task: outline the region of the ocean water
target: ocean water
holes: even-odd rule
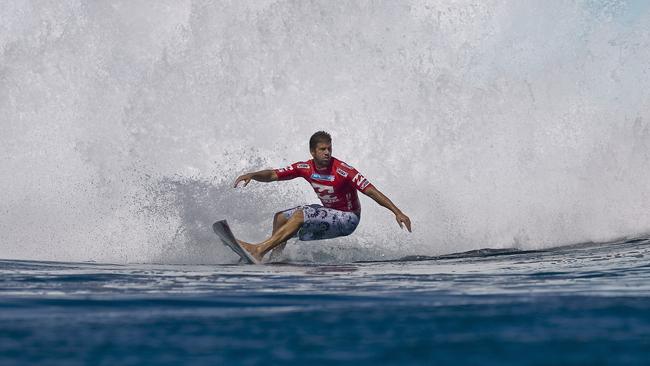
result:
[[[260,364],[264,363],[461,364],[648,364],[648,244],[650,221],[650,4],[639,0],[542,1],[461,0],[439,1],[167,0],[53,1],[5,0],[0,13],[0,364]],[[309,159],[308,138],[319,129],[333,135],[333,155],[357,168],[413,220],[413,234],[399,229],[392,214],[362,195],[363,219],[354,235],[321,242],[289,242],[281,263],[238,267],[236,255],[217,242],[210,225],[225,218],[240,239],[256,243],[269,235],[273,213],[296,205],[317,203],[311,187],[303,181],[253,183],[244,189],[231,188],[237,175]]]
[[[0,363],[4,365],[38,365],[191,364],[199,365],[312,364],[400,365],[449,364],[516,365],[643,365],[650,359],[650,239],[643,239],[601,244],[585,244],[541,251],[481,250],[434,258],[405,258],[401,260],[330,265],[277,263],[264,265],[185,265],[72,263],[6,260],[0,261]]]

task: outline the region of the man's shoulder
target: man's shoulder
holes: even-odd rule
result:
[[[297,169],[311,169],[311,166],[310,161],[300,161],[293,164],[295,165]]]
[[[354,169],[353,167],[341,160],[334,158],[334,163],[335,161],[334,167],[337,174],[347,178]]]
[[[343,161],[339,159],[335,158],[333,158],[335,165],[337,168],[341,168],[349,171],[352,170],[356,169],[355,168]]]
[[[280,172],[300,171],[310,170],[311,168],[309,161],[298,161],[287,166],[276,170]]]

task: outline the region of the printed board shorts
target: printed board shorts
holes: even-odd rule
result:
[[[302,209],[304,216],[304,222],[296,235],[300,241],[304,241],[328,239],[343,236],[349,235],[354,232],[360,221],[360,217],[356,213],[343,211],[327,208],[317,204],[299,206],[283,211],[284,217],[288,219],[296,210]]]

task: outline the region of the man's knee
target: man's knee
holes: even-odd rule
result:
[[[274,217],[273,220],[274,224],[281,222],[282,219],[284,219],[284,213],[281,211],[274,213]]]
[[[304,216],[303,209],[298,209],[294,211],[289,219],[289,220],[293,221],[297,221],[301,223],[305,222],[304,221]]]

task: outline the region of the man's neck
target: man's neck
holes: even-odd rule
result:
[[[317,163],[315,159],[314,161],[314,165],[316,170],[321,170],[319,171],[325,170],[331,167],[332,160],[330,160],[330,164],[324,165],[322,166]]]

